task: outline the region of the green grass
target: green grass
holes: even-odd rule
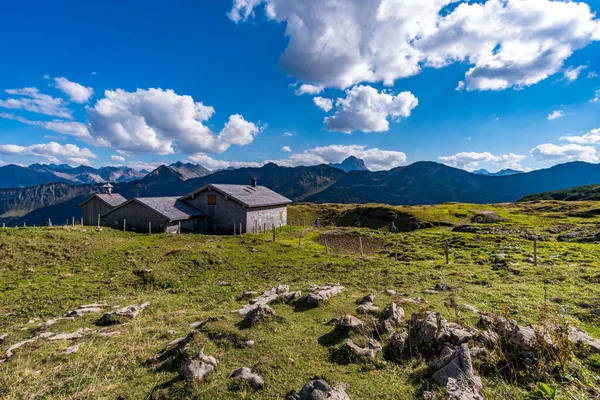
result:
[[[379,355],[375,362],[358,362],[344,350],[343,337],[333,334],[332,318],[355,312],[356,302],[370,291],[376,294],[376,304],[382,308],[394,299],[382,292],[391,287],[402,297],[424,297],[428,302],[427,306],[405,305],[407,316],[424,308],[440,311],[446,318],[476,324],[477,316],[463,308],[467,303],[481,310],[510,315],[521,323],[538,323],[545,296],[551,313],[566,313],[570,321],[600,338],[598,319],[591,311],[600,307],[600,249],[596,243],[558,242],[559,233],[547,232],[559,224],[569,224],[570,230],[591,229],[596,218],[577,218],[566,214],[592,209],[594,204],[549,202],[491,206],[460,204],[420,207],[393,207],[369,205],[369,215],[360,207],[336,205],[301,205],[290,207],[290,220],[322,218],[322,224],[337,222],[347,228],[287,228],[271,243],[271,234],[225,237],[197,235],[145,235],[109,230],[52,228],[0,229],[0,333],[10,334],[0,349],[32,336],[35,325],[26,323],[33,318],[45,320],[62,315],[82,304],[98,301],[121,306],[148,301],[152,304],[128,324],[110,328],[122,334],[108,338],[91,335],[74,342],[42,340],[19,349],[11,360],[0,365],[0,399],[40,398],[115,399],[119,394],[131,399],[162,398],[241,399],[280,399],[316,376],[333,383],[346,382],[351,399],[422,398],[422,392],[433,387],[423,358],[397,360]],[[347,290],[319,307],[306,310],[282,302],[272,305],[280,318],[246,329],[239,327],[240,316],[230,312],[246,303],[239,295],[248,290],[263,291],[282,282],[306,292],[309,284],[340,282]],[[538,243],[538,267],[529,263],[534,244],[517,231],[510,234],[477,234],[453,232],[447,225],[392,235],[383,223],[390,210],[424,223],[463,224],[483,211],[496,213],[503,221],[476,226],[534,230],[547,236]],[[202,349],[219,360],[219,369],[200,384],[179,381],[178,372],[185,358]],[[151,367],[145,361],[160,352],[167,343],[190,332],[190,323],[218,315],[193,341],[186,353]],[[532,382],[512,381],[501,374],[482,374],[487,398],[525,398]],[[255,368],[265,376],[266,386],[258,393],[227,378],[231,372],[242,366]],[[90,315],[71,321],[62,321],[48,329],[55,333],[71,332],[81,327],[94,327],[99,315]],[[464,288],[459,292],[427,295],[422,292],[440,282]],[[559,389],[558,398],[569,398],[567,390],[584,399],[583,389],[565,381]],[[506,254],[512,268],[496,270],[492,269],[497,252]],[[341,236],[326,255],[322,234]],[[376,243],[362,257],[356,242],[358,236],[366,243]],[[596,358],[582,361],[596,376],[600,371]],[[153,277],[143,280],[132,271],[151,267]],[[73,343],[81,343],[79,352],[69,356],[60,353]],[[458,304],[459,315],[445,306],[452,296]],[[357,227],[353,218],[359,218],[361,226],[380,223],[379,230]],[[444,245],[450,244],[450,265],[444,264]],[[249,338],[257,342],[251,349],[238,345]],[[399,249],[399,261],[394,260],[396,242]],[[374,213],[384,219],[367,220]],[[297,245],[302,230],[302,246]]]

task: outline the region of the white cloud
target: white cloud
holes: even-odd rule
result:
[[[299,96],[302,95],[306,94],[315,95],[320,93],[324,90],[324,86],[322,85],[301,84],[299,88],[295,90],[295,94]]]
[[[600,102],[600,90],[596,90],[595,95],[596,96],[589,101],[595,103]]]
[[[442,156],[437,158],[442,162],[447,165],[471,171],[475,170],[482,163],[489,163],[495,165],[501,169],[509,168],[519,170],[525,170],[519,163],[527,157],[524,155],[518,155],[511,153],[497,156],[487,152],[461,152],[450,156]]]
[[[73,144],[62,145],[55,142],[50,142],[46,144],[36,144],[28,146],[24,146],[8,144],[0,145],[0,154],[7,155],[43,157],[49,161],[55,163],[64,160],[73,164],[89,164],[89,159],[98,157],[87,148],[80,148]]]
[[[271,162],[281,166],[288,166],[293,167],[303,165],[314,165],[332,163],[339,163],[349,156],[352,155],[364,160],[366,166],[372,170],[386,170],[406,164],[406,154],[398,151],[383,150],[376,148],[368,148],[363,145],[330,145],[328,146],[318,147],[306,150],[304,152],[292,154],[289,158],[265,160],[261,162],[234,162],[217,160],[205,154],[198,154],[188,157],[188,161],[200,164],[209,169],[223,169],[231,167],[237,168],[248,167],[259,167]]]
[[[284,146],[280,149],[285,152],[290,152],[292,151],[290,146]]]
[[[66,107],[63,99],[40,93],[38,89],[33,87],[26,87],[28,88],[12,89],[5,90],[6,93],[13,96],[18,96],[4,100],[0,100],[0,108],[15,109],[19,109],[61,118],[72,119],[71,111]]]
[[[7,164],[7,163],[1,160],[0,161],[0,166],[3,166]]]
[[[66,94],[73,102],[82,104],[87,102],[94,93],[93,89],[90,87],[86,87],[78,83],[71,81],[66,78],[62,77],[58,77],[54,79],[57,88]]]
[[[338,98],[336,102],[336,111],[334,115],[324,119],[326,130],[348,133],[355,131],[372,132],[383,132],[389,130],[388,117],[398,122],[401,118],[410,116],[412,109],[418,105],[418,99],[410,92],[402,92],[397,95],[383,91],[379,93],[374,87],[360,85],[346,90],[346,98]]]
[[[565,136],[559,138],[562,140],[577,144],[584,145],[596,145],[600,144],[600,128],[594,129],[587,133],[581,136]]]
[[[162,165],[165,165],[169,163],[167,162],[155,162],[133,161],[128,161],[127,166],[136,170],[141,171],[141,170],[152,171]]]
[[[93,108],[87,108],[91,135],[97,139],[104,141],[113,148],[133,154],[153,153],[163,155],[175,153],[175,147],[185,153],[222,153],[232,145],[242,146],[251,143],[262,128],[236,114],[230,116],[228,121],[220,133],[216,134],[204,124],[215,112],[214,108],[195,101],[191,96],[177,94],[172,90],[165,90],[159,89],[139,89],[134,92],[128,92],[121,89],[105,91],[105,97],[97,101]]]
[[[111,155],[110,158],[113,161],[121,163],[123,163],[127,160],[122,156],[116,155]]]
[[[281,67],[305,83],[317,87],[331,87],[346,88],[362,82],[382,82],[391,86],[395,80],[420,73],[423,67],[440,68],[456,62],[467,63],[473,67],[466,73],[464,86],[469,90],[498,90],[532,85],[560,71],[565,61],[574,51],[600,39],[600,24],[585,2],[539,0],[489,0],[483,3],[463,0],[342,0],[314,1],[279,0],[234,0],[229,17],[236,22],[244,21],[253,16],[255,9],[264,4],[266,18],[286,23],[285,34],[290,41],[281,59]]]
[[[564,117],[565,114],[564,111],[560,110],[555,110],[547,116],[548,121],[549,120],[552,120]]]
[[[546,143],[537,146],[530,151],[531,154],[536,161],[573,161],[577,160],[595,163],[599,161],[595,147],[585,146],[576,144],[556,145],[550,143]]]
[[[333,103],[331,99],[325,98],[318,96],[313,98],[314,104],[323,110],[323,111],[328,112],[333,108]]]
[[[598,75],[595,71],[591,71],[587,74],[587,78],[589,78],[589,79],[597,77]]]
[[[454,89],[457,91],[463,91],[465,88],[465,82],[463,81],[459,81],[456,88]]]
[[[285,137],[289,137],[293,136],[293,133],[289,132],[284,132],[283,136]]]
[[[582,71],[587,68],[586,66],[582,65],[581,66],[575,67],[570,66],[563,71],[563,74],[565,79],[571,82],[577,80],[577,79]]]

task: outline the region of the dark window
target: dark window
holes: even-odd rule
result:
[[[210,195],[207,197],[208,203],[208,205],[215,205],[217,204],[217,200],[216,195]]]

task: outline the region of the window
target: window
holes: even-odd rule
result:
[[[208,203],[208,205],[215,205],[217,204],[217,200],[216,195],[208,195],[207,199]]]

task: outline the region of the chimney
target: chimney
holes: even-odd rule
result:
[[[113,186],[108,182],[102,187],[104,190],[105,194],[107,194],[111,195],[112,193]]]
[[[251,186],[254,187],[258,186],[257,185],[257,180],[254,178],[252,178],[251,182]]]

